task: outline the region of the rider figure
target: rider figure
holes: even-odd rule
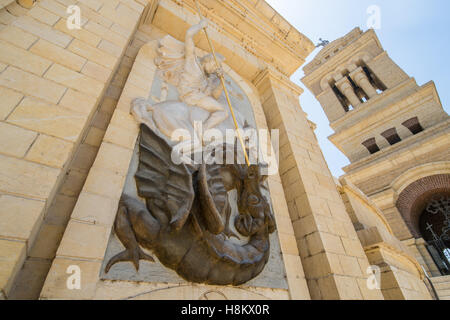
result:
[[[228,115],[227,109],[222,104],[218,102],[223,90],[220,79],[223,75],[223,71],[221,67],[217,66],[213,54],[208,54],[199,60],[195,54],[195,46],[193,38],[200,31],[208,26],[208,20],[204,19],[199,24],[193,26],[187,31],[185,41],[185,59],[184,70],[180,77],[179,89],[180,99],[187,104],[193,106],[198,107],[210,112],[210,116],[205,123],[205,130],[214,128],[227,119]],[[224,57],[218,54],[217,57],[220,62],[224,61]]]

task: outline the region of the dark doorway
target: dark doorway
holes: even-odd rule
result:
[[[450,274],[450,193],[446,192],[441,192],[443,193],[433,195],[426,203],[419,220],[419,228],[423,238],[427,242],[429,251],[438,267],[443,274],[446,275]]]

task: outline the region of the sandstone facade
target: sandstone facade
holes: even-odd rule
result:
[[[154,60],[157,41],[167,34],[181,41],[188,27],[198,22],[194,1],[156,0],[42,0],[37,1],[0,1],[0,8],[0,158],[0,297],[8,299],[196,299],[204,297],[239,299],[429,299],[430,295],[425,287],[424,274],[416,260],[430,258],[416,253],[416,259],[399,239],[408,240],[407,232],[395,224],[399,216],[390,204],[396,191],[399,195],[419,175],[407,170],[399,174],[398,168],[406,169],[406,165],[383,164],[383,157],[364,175],[354,168],[366,168],[365,150],[355,138],[347,139],[357,131],[360,137],[371,134],[353,127],[367,128],[357,118],[345,117],[345,111],[335,109],[336,99],[317,74],[326,76],[333,67],[315,65],[304,70],[313,74],[307,84],[324,105],[333,127],[344,132],[334,140],[343,141],[341,149],[358,163],[353,164],[344,180],[337,186],[327,166],[314,133],[315,126],[308,119],[298,103],[302,90],[288,79],[302,65],[314,46],[309,39],[296,30],[264,1],[248,0],[236,2],[209,0],[200,1],[203,13],[215,26],[209,31],[216,49],[226,57],[225,72],[237,82],[249,99],[258,129],[279,129],[279,172],[268,179],[288,289],[219,287],[193,284],[186,285],[102,280],[100,272],[138,134],[138,125],[129,112],[132,99],[149,95],[156,72]],[[348,59],[367,61],[386,88],[393,88],[394,93],[378,100],[394,101],[399,97],[406,101],[405,118],[422,114],[421,123],[426,130],[419,136],[410,137],[407,150],[398,150],[399,159],[407,163],[426,158],[429,152],[435,155],[435,160],[421,163],[420,175],[445,174],[448,167],[442,161],[443,154],[433,150],[448,150],[443,143],[448,140],[448,129],[433,85],[418,86],[392,63],[371,31],[354,42],[360,33],[356,31],[346,37],[355,43],[349,48],[342,44]],[[396,177],[391,193],[384,191],[379,195],[372,192],[383,188],[385,181],[377,181],[370,176],[382,169]],[[68,5],[77,5],[81,10],[81,29],[68,29]],[[370,264],[383,265],[381,287],[369,288],[368,283],[372,274],[367,272]],[[81,287],[72,290],[67,287],[73,265],[81,270]],[[371,65],[365,54],[354,54],[359,44],[367,42],[369,58],[377,57]],[[199,50],[208,51],[207,39],[199,35],[195,41]],[[370,122],[386,115],[375,115],[368,112],[358,117]],[[383,111],[396,123],[395,111],[401,107],[396,105]],[[355,68],[362,86],[366,85],[361,69]],[[338,79],[343,92],[349,88],[345,79]],[[383,79],[379,70],[387,70],[391,73]],[[369,195],[371,201],[357,189]]]

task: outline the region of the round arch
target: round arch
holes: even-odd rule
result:
[[[420,221],[420,218],[428,203],[435,197],[450,194],[450,174],[437,174],[435,175],[427,176],[416,180],[401,191],[396,202],[396,206],[413,235],[417,238],[423,237],[419,225]]]

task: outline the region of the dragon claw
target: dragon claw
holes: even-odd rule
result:
[[[135,267],[136,271],[139,271],[139,264],[140,260],[145,260],[151,262],[155,262],[154,258],[151,256],[147,254],[141,249],[138,247],[134,249],[127,249],[123,251],[111,258],[107,265],[104,272],[108,273],[111,267],[117,263],[122,262],[129,262],[133,263],[134,267]]]

